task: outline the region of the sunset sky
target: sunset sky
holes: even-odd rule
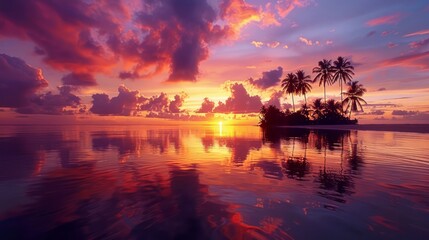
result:
[[[290,107],[291,97],[281,92],[280,82],[287,73],[302,69],[313,77],[312,70],[323,58],[335,60],[339,55],[350,59],[355,68],[355,79],[368,88],[364,98],[368,103],[363,113],[356,116],[364,123],[429,123],[429,2],[422,0],[368,0],[352,1],[330,0],[323,1],[313,0],[156,0],[77,0],[73,1],[51,0],[30,1],[28,0],[0,1],[0,123],[27,122],[57,119],[66,121],[114,118],[132,121],[158,118],[182,120],[210,120],[216,118],[245,119],[256,124],[258,111],[263,104],[275,104],[282,108]],[[323,97],[323,88],[313,83],[313,91],[306,97],[310,100]],[[327,97],[340,99],[339,83],[327,88]],[[295,97],[295,104],[303,104],[303,97]]]

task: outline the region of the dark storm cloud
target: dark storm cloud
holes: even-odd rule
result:
[[[49,114],[53,115],[68,114],[74,114],[79,111],[79,107],[81,103],[80,98],[72,93],[73,89],[69,86],[62,86],[58,88],[59,93],[55,94],[51,92],[48,92],[44,94],[34,96],[30,101],[28,105],[16,109],[17,113],[28,114]]]
[[[168,112],[169,106],[169,102],[168,95],[165,93],[161,92],[160,95],[151,97],[143,104],[141,106],[140,110],[156,112]]]
[[[264,72],[262,73],[262,77],[258,79],[254,79],[252,78],[248,79],[248,82],[253,85],[261,89],[266,89],[270,87],[276,86],[280,83],[281,77],[283,73],[283,68],[279,66],[278,68],[273,70]]]
[[[21,107],[27,105],[31,97],[40,89],[47,86],[48,82],[44,78],[41,70],[32,67],[26,64],[23,60],[3,54],[0,54],[0,107]]]
[[[119,33],[119,26],[116,16],[124,12],[121,6],[120,1],[116,2],[106,0],[92,1],[77,0],[73,1],[43,0],[37,1],[15,0],[17,1],[0,1],[0,36],[17,37],[26,40],[30,40],[36,44],[36,53],[43,56],[45,62],[58,69],[65,70],[90,72],[103,70],[111,66],[112,59],[107,53],[101,41],[97,40],[100,36],[105,37]]]
[[[91,112],[96,114],[103,115],[118,115],[127,116],[136,114],[138,110],[138,105],[147,100],[143,97],[142,97],[138,91],[132,91],[124,86],[119,86],[118,91],[119,95],[110,99],[108,95],[103,93],[97,94],[92,95],[92,101],[93,105],[90,109]]]
[[[239,83],[235,83],[230,85],[230,89],[231,95],[225,102],[219,102],[217,107],[212,111],[218,113],[251,113],[258,112],[262,106],[261,98],[257,95],[251,97],[245,88],[244,88],[243,84]]]
[[[110,71],[113,65],[121,61],[128,67],[118,74],[121,79],[147,78],[169,69],[168,81],[195,81],[199,73],[199,63],[208,58],[210,46],[236,35],[240,28],[249,22],[259,20],[260,10],[240,0],[214,2],[210,3],[219,5],[214,7],[209,4],[208,0],[184,0],[180,1],[166,0],[141,0],[139,4],[125,5],[122,1],[102,0],[89,1],[83,0],[66,1],[54,0],[42,0],[36,1],[17,0],[15,1],[0,1],[0,36],[18,38],[30,41],[36,45],[34,51],[38,55],[42,56],[45,62],[58,70],[67,70],[71,72],[91,74]],[[89,86],[87,82],[82,86]],[[131,8],[136,6],[140,8]]]
[[[162,68],[167,64],[170,68],[170,72],[169,81],[195,81],[199,72],[198,67],[200,62],[204,60],[208,57],[208,45],[215,43],[228,34],[228,28],[223,28],[213,23],[217,20],[217,14],[206,0],[186,0],[182,1],[160,0],[161,1],[143,0],[143,10],[136,14],[137,23],[143,31],[145,36],[142,42],[138,46],[140,61],[140,66],[155,65],[158,69]],[[128,44],[135,44],[133,41]],[[140,70],[141,66],[135,69]]]
[[[86,73],[74,73],[74,72],[64,76],[61,80],[62,80],[63,84],[67,85],[80,86],[93,86],[97,84],[96,81],[96,80],[92,74]]]

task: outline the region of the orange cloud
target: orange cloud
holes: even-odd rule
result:
[[[221,13],[221,17],[227,21],[232,28],[233,28],[234,32],[239,32],[241,28],[252,22],[260,22],[261,18],[259,9],[247,3],[243,0],[226,0],[220,5]]]
[[[260,48],[265,44],[263,42],[257,41],[252,41],[251,44],[258,48]]]
[[[395,14],[394,14],[377,18],[373,19],[370,20],[365,23],[369,26],[375,26],[387,24],[394,24],[400,21],[401,15],[397,13]]]

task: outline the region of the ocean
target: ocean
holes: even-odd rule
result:
[[[182,125],[170,126],[110,125],[20,126],[6,125],[0,133],[0,239],[316,239],[429,239],[429,134],[415,131],[394,132],[398,127],[376,131],[372,129],[329,129],[281,128],[265,131],[255,126],[188,126]]]

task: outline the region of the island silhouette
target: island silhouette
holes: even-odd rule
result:
[[[291,72],[287,74],[285,79],[282,80],[281,87],[284,92],[291,95],[292,101],[292,112],[289,108],[283,111],[273,105],[263,106],[260,111],[260,120],[259,125],[263,127],[295,125],[332,125],[357,124],[357,119],[351,119],[352,112],[364,111],[362,105],[367,103],[362,97],[367,90],[357,81],[352,81],[354,73],[354,67],[349,59],[339,56],[335,61],[324,59],[318,62],[318,66],[314,67],[311,71],[317,75],[312,80],[310,75],[306,75],[305,70],[297,70],[295,73]],[[310,105],[307,102],[306,94],[312,91],[312,84],[317,82],[324,88],[324,100],[321,98],[314,99]],[[339,83],[341,101],[326,98],[326,85],[332,85],[337,82]],[[298,110],[295,110],[294,95],[304,96],[304,102]],[[343,93],[343,83],[348,86],[347,90]]]

